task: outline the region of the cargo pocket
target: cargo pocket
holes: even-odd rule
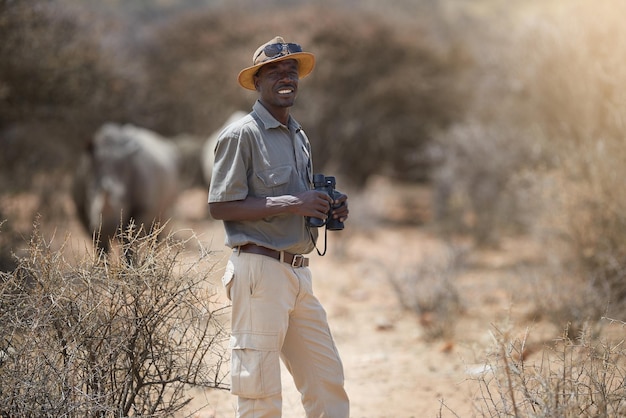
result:
[[[228,300],[232,301],[231,293],[231,289],[233,284],[234,274],[234,265],[232,261],[228,260],[223,277],[222,278],[222,283],[225,289]]]
[[[255,399],[274,395],[281,392],[279,349],[277,334],[240,333],[232,335],[230,342],[232,351],[231,366],[231,393],[238,396]]]

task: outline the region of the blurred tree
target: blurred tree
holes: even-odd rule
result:
[[[237,72],[251,63],[251,52],[262,42],[278,34],[301,43],[318,57],[316,71],[304,81],[294,114],[305,128],[314,146],[317,171],[331,170],[357,186],[363,185],[371,174],[384,174],[407,180],[426,180],[430,166],[428,147],[433,133],[461,116],[468,101],[461,83],[461,75],[468,65],[460,48],[430,41],[425,27],[407,31],[379,17],[352,10],[334,12],[321,23],[313,17],[321,14],[320,6],[290,8],[289,21],[271,11],[259,12],[247,19],[233,9],[187,14],[153,28],[144,54],[150,86],[154,86],[149,101],[155,130],[170,134],[183,131],[204,135],[219,126],[233,110],[250,108],[255,96],[236,85]]]
[[[0,170],[6,174],[3,187],[20,188],[28,185],[37,172],[54,170],[71,165],[83,144],[97,125],[108,119],[127,117],[130,93],[129,81],[116,67],[113,48],[106,50],[103,45],[107,32],[120,29],[103,25],[82,9],[68,6],[65,2],[43,2],[32,0],[23,0],[18,2],[0,1],[0,104],[0,145],[3,150],[0,159]]]
[[[319,57],[316,71],[304,83],[294,114],[306,129],[314,145],[317,171],[331,170],[359,187],[374,173],[413,181],[426,179],[430,168],[428,146],[434,133],[462,115],[467,101],[459,81],[467,63],[460,47],[431,39],[432,29],[415,22],[408,23],[346,7],[339,7],[331,14],[326,13],[327,5],[281,5],[281,14],[272,9],[255,8],[253,13],[242,13],[241,3],[188,10],[176,7],[176,13],[142,21],[124,20],[120,13],[97,12],[74,0],[0,2],[0,121],[0,145],[11,150],[3,154],[3,171],[27,180],[38,170],[69,169],[82,145],[104,121],[131,122],[169,136],[185,133],[206,138],[235,110],[250,108],[256,95],[237,87],[236,74],[251,62],[250,52],[260,43],[278,34],[301,43]],[[316,17],[323,13],[327,16],[322,23]]]
[[[462,95],[459,77],[467,62],[453,50],[437,49],[425,32],[417,31],[400,35],[399,30],[383,20],[372,16],[335,16],[322,27],[317,28],[313,40],[314,48],[318,56],[317,73],[308,89],[315,116],[309,129],[315,142],[316,161],[323,166],[329,166],[358,186],[363,185],[371,174],[385,174],[399,179],[415,181],[426,180],[432,163],[428,154],[428,146],[434,133],[461,117],[466,100]],[[358,24],[367,20],[367,25]]]
[[[141,52],[147,83],[151,87],[147,94],[145,124],[167,135],[177,134],[182,132],[207,137],[227,119],[234,110],[251,108],[251,103],[236,84],[236,76],[249,52],[247,46],[252,38],[254,24],[242,25],[236,22],[242,19],[229,12],[195,11],[152,25],[148,30]]]

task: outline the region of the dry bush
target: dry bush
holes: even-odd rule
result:
[[[127,244],[120,253],[131,252],[135,255],[129,263],[125,257],[105,256],[96,250],[77,264],[70,266],[63,256],[63,249],[54,252],[36,227],[26,256],[20,259],[16,270],[0,276],[0,415],[5,416],[170,416],[190,402],[184,391],[191,386],[226,389],[224,364],[228,361],[224,345],[227,334],[223,327],[225,309],[215,302],[214,294],[207,282],[207,276],[214,266],[209,253],[203,253],[197,261],[184,261],[184,244],[168,239],[159,243],[155,234],[144,236],[132,230],[125,231]]]
[[[525,106],[528,102],[516,71],[524,68],[524,52],[516,38],[520,18],[524,16],[519,7],[506,7],[506,12],[497,6],[500,2],[485,2],[481,5],[490,13],[471,14],[472,6],[465,10],[469,13],[456,26],[466,41],[467,52],[473,58],[470,73],[464,80],[471,85],[471,95],[466,114],[452,124],[449,129],[440,132],[436,135],[432,150],[437,163],[432,171],[433,206],[436,223],[443,234],[468,234],[479,246],[497,246],[502,236],[527,232],[541,208],[530,194],[533,190],[532,173],[536,168],[545,165],[548,158],[538,136],[539,130]],[[531,7],[538,2],[527,2]]]
[[[18,243],[17,237],[20,235],[14,229],[12,224],[2,215],[2,211],[0,209],[0,272],[6,272],[14,270],[17,265],[16,261],[13,256],[13,249]]]
[[[625,29],[619,17],[626,9],[621,1],[608,1],[598,5],[578,1],[556,11],[550,16],[542,16],[520,29],[519,36],[524,66],[520,66],[518,61],[513,63],[525,98],[525,105],[519,108],[537,127],[542,147],[551,157],[541,180],[544,185],[547,177],[559,193],[552,193],[552,207],[541,223],[550,225],[554,233],[543,243],[553,248],[565,247],[563,264],[570,264],[574,274],[590,284],[602,301],[597,309],[605,309],[609,314],[621,312],[626,304],[626,245],[623,238],[626,233],[626,194],[622,185],[626,172],[626,151],[623,145],[625,128],[622,115],[626,112],[626,102],[622,87],[626,80],[626,74],[619,56],[626,52]]]
[[[522,12],[513,9],[498,23],[486,25],[472,37],[478,70],[475,95],[468,120],[440,137],[446,156],[436,177],[439,214],[452,214],[458,225],[454,232],[471,232],[479,241],[487,241],[518,226],[535,234],[551,256],[561,258],[560,265],[567,267],[562,271],[549,274],[544,280],[561,280],[571,278],[585,289],[595,292],[593,312],[609,312],[622,312],[626,299],[625,274],[626,194],[621,184],[626,175],[626,151],[623,145],[625,100],[623,89],[626,77],[620,57],[626,52],[625,30],[619,16],[626,10],[623,2],[610,0],[599,5],[584,1],[530,3]],[[581,305],[576,311],[589,311],[588,307]],[[563,310],[554,313],[562,320]]]
[[[552,261],[553,265],[529,270],[522,273],[524,280],[529,284],[532,300],[535,306],[532,315],[537,318],[545,318],[558,327],[567,326],[571,335],[575,335],[587,328],[592,336],[596,336],[601,329],[601,325],[598,321],[607,311],[607,296],[605,292],[599,292],[592,282],[582,278],[556,257]]]
[[[524,169],[532,166],[535,158],[525,142],[519,140],[520,133],[507,131],[498,126],[473,122],[469,122],[455,126],[437,138],[438,147],[443,156],[443,162],[433,170],[434,198],[433,204],[436,221],[443,234],[456,233],[470,234],[478,246],[490,246],[497,245],[502,235],[525,231],[529,221],[528,216],[534,209],[523,192],[528,189],[520,177]]]
[[[626,352],[623,338],[613,341],[592,339],[584,333],[574,338],[567,333],[551,347],[544,347],[539,358],[527,358],[527,334],[521,339],[511,338],[510,334],[496,329],[494,336],[494,348],[488,356],[488,364],[484,373],[478,378],[479,390],[474,406],[479,416],[502,417],[507,416],[526,417],[613,417],[626,415]]]
[[[403,308],[417,315],[424,332],[424,337],[428,340],[433,340],[452,337],[458,314],[463,308],[459,292],[454,281],[463,265],[464,255],[464,250],[457,247],[449,247],[441,256],[426,256],[420,263],[395,273],[389,273],[388,279],[394,290],[400,304]]]

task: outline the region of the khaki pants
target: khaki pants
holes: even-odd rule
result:
[[[302,402],[308,418],[347,418],[349,414],[349,402],[343,386],[344,380],[343,367],[328,326],[326,314],[318,299],[313,295],[311,271],[306,267],[294,268],[288,264],[266,256],[235,251],[229,260],[223,280],[229,298],[232,302],[231,367],[231,392],[238,397],[238,418],[281,417],[282,402],[279,358],[284,362],[302,396]]]

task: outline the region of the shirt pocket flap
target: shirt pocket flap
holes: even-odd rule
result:
[[[292,166],[283,166],[262,171],[257,173],[257,177],[261,180],[266,187],[270,188],[280,186],[286,184],[289,180],[291,176],[292,172]]]

